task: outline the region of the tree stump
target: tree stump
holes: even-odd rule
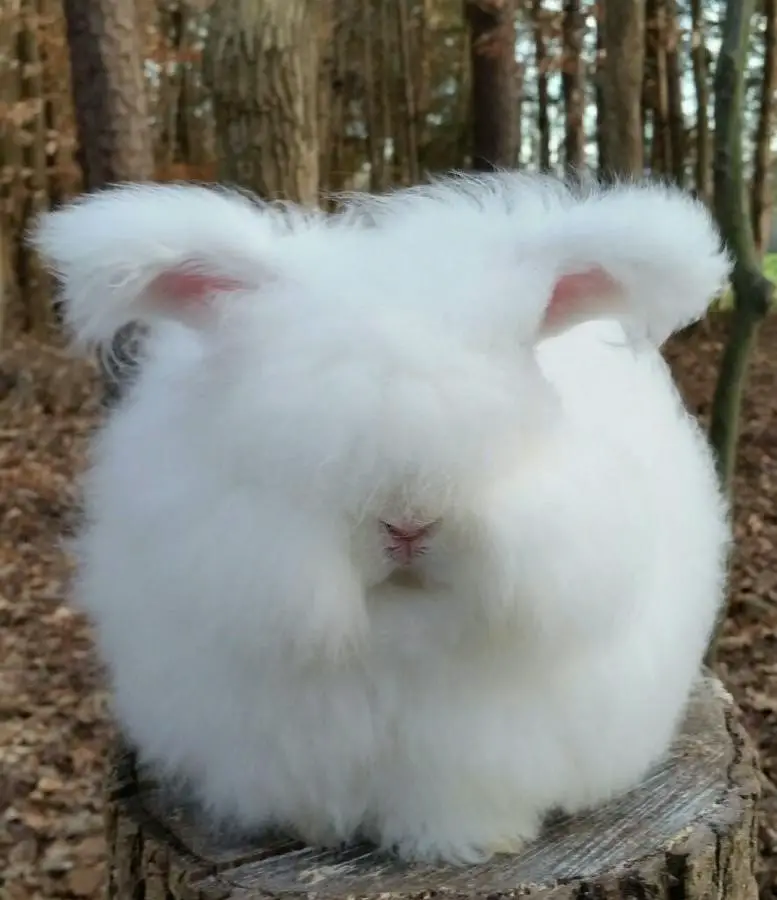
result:
[[[468,867],[404,865],[363,845],[339,851],[316,851],[287,838],[272,836],[248,846],[233,845],[199,833],[185,807],[171,807],[164,791],[135,766],[132,754],[117,749],[108,786],[107,829],[109,854],[108,899],[119,900],[271,900],[285,896],[321,900],[372,898],[376,900],[417,900],[437,894],[493,900],[521,895],[559,900],[602,900],[618,897],[688,900],[757,900],[755,809],[760,788],[755,750],[737,721],[734,703],[718,680],[706,673],[698,682],[689,701],[684,724],[666,757],[635,790],[583,815],[549,818],[540,838],[517,856],[497,856],[486,864]]]

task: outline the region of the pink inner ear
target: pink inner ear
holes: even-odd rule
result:
[[[199,304],[213,294],[218,292],[240,290],[245,286],[239,281],[223,276],[178,268],[164,272],[155,279],[151,287],[154,293],[167,300],[187,304],[193,303]]]
[[[544,327],[552,329],[596,315],[611,297],[618,285],[603,269],[593,268],[586,271],[564,275],[557,281],[545,314]]]

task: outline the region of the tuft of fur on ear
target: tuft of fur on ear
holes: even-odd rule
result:
[[[29,242],[37,249],[46,265],[59,277],[65,321],[79,345],[87,345],[109,340],[121,327],[132,321],[152,322],[161,318],[173,318],[194,327],[202,324],[213,301],[228,294],[257,290],[272,274],[272,249],[278,236],[281,215],[240,193],[221,188],[179,184],[128,184],[82,196],[69,205],[43,215],[30,232]]]
[[[731,269],[731,259],[723,247],[722,238],[708,209],[689,194],[665,185],[649,184],[623,184],[590,192],[566,210],[563,216],[548,219],[519,249],[520,255],[555,268],[556,278],[541,327],[542,335],[557,333],[585,320],[601,316],[627,319],[659,345],[675,331],[703,316],[714,297],[725,288]]]

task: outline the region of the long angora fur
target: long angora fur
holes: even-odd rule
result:
[[[267,206],[236,192],[197,186],[126,186],[89,196],[44,218],[32,239],[62,282],[63,311],[76,339],[99,344],[132,319],[149,323],[147,356],[131,389],[98,436],[85,489],[86,521],[78,542],[77,600],[91,617],[112,680],[117,718],[146,760],[167,775],[190,778],[209,818],[248,828],[284,826],[315,845],[367,837],[407,858],[467,862],[517,848],[534,837],[543,814],[556,805],[573,812],[631,787],[661,758],[673,736],[719,608],[725,580],[730,525],[705,438],[684,408],[657,347],[678,327],[699,317],[728,278],[729,262],[706,208],[675,189],[648,183],[577,187],[547,178],[502,174],[479,178],[459,176],[378,198],[354,197],[338,216]],[[388,552],[384,524],[408,519],[438,523],[423,553],[403,569]]]

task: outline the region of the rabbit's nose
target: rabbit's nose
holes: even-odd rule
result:
[[[381,523],[390,537],[404,542],[413,543],[424,537],[428,537],[434,530],[437,524],[437,520],[424,523],[402,521],[397,523],[384,521]]]

